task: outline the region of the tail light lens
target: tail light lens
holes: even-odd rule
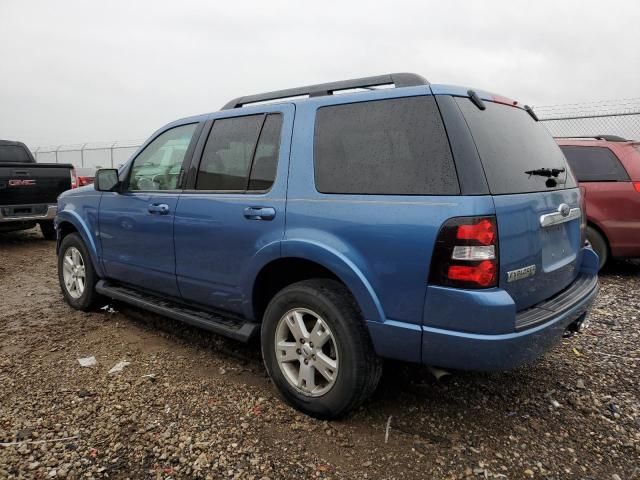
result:
[[[586,192],[585,187],[579,187],[580,193],[581,222],[580,225],[581,245],[584,245],[586,241],[586,235],[587,215]]]
[[[640,182],[633,182],[634,187],[636,191],[640,193]]]
[[[71,188],[72,189],[77,188],[78,186],[78,184],[76,172],[74,168],[70,170]]]
[[[78,176],[77,179],[78,186],[84,186],[88,185],[93,184],[94,180],[94,177],[84,176]]]
[[[488,288],[497,286],[499,276],[498,235],[496,219],[491,215],[481,217],[460,217],[449,219],[441,228],[438,234],[432,258],[429,280],[431,284],[464,288]]]

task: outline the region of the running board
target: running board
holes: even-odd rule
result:
[[[259,332],[260,324],[231,316],[224,316],[214,313],[203,311],[143,292],[104,280],[97,281],[95,289],[98,293],[106,297],[127,303],[145,310],[187,323],[236,340],[247,342]]]

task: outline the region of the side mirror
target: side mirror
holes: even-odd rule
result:
[[[99,169],[96,173],[94,182],[95,190],[99,191],[108,192],[119,192],[120,183],[117,169]]]

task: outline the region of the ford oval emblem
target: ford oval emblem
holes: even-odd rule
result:
[[[558,207],[559,214],[560,213],[563,217],[567,217],[570,213],[570,208],[567,204],[563,203]]]

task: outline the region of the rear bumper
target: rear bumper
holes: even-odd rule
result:
[[[561,339],[568,326],[584,319],[598,292],[598,282],[597,277],[598,263],[597,255],[590,249],[584,249],[580,274],[570,286],[555,296],[525,311],[516,312],[514,301],[503,289],[490,289],[478,291],[433,287],[437,289],[436,302],[426,302],[424,325],[388,320],[384,322],[367,322],[376,352],[383,357],[455,369],[489,371],[509,370],[537,359]],[[469,326],[483,329],[471,332]],[[509,324],[509,329],[498,330]]]
[[[27,205],[23,206],[16,206],[0,207],[0,223],[19,222],[35,222],[40,221],[53,220],[57,213],[57,205]],[[5,215],[5,210],[12,210],[19,207],[32,208],[38,208],[42,210],[42,213],[28,214],[11,214]]]
[[[577,321],[586,314],[597,295],[598,287],[596,281],[594,286],[575,301],[570,307],[555,315],[550,316],[546,322],[525,330],[508,334],[486,335],[461,332],[423,326],[422,347],[422,363],[457,369],[490,371],[511,369],[530,362],[538,358],[561,339],[563,334],[569,325]]]

